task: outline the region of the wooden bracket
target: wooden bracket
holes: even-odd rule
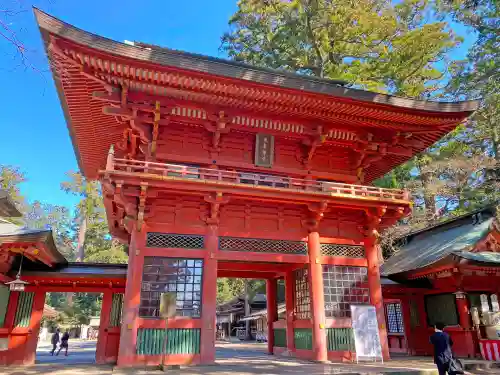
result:
[[[229,133],[231,129],[231,123],[232,119],[223,111],[219,111],[218,113],[214,114],[208,116],[208,121],[204,123],[205,129],[212,133],[212,144],[211,146],[213,151],[218,151],[220,143],[221,135]]]
[[[302,161],[304,165],[308,165],[311,161],[318,147],[319,147],[326,141],[328,132],[327,130],[325,133],[323,125],[318,125],[313,136],[307,139],[303,140],[302,144],[305,148],[305,155]]]
[[[370,238],[374,238],[377,242],[380,237],[379,228],[383,218],[387,211],[387,206],[378,206],[380,207],[365,209],[366,221],[365,225],[359,227],[360,231],[364,236]]]
[[[324,201],[322,202],[308,205],[309,214],[308,218],[302,221],[302,225],[307,228],[309,232],[316,231],[318,230],[320,222],[324,216],[328,209],[328,202]]]
[[[218,192],[213,194],[205,196],[204,199],[206,202],[210,204],[210,211],[209,216],[205,218],[205,222],[209,225],[219,225],[219,220],[220,206],[223,204],[227,204],[230,200],[230,196],[223,196],[222,192]]]

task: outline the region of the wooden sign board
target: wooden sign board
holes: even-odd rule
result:
[[[161,293],[160,300],[160,316],[165,319],[171,318],[175,317],[176,313],[176,293],[168,292],[163,292],[165,293]]]
[[[255,161],[255,165],[257,166],[271,168],[273,164],[274,154],[274,136],[266,134],[256,134]]]
[[[361,359],[370,359],[375,360],[380,359],[383,363],[383,358],[380,340],[378,324],[375,307],[371,305],[351,305],[352,328],[353,328],[357,362]]]

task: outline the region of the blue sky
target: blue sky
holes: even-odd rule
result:
[[[31,9],[10,18],[14,28],[21,29],[19,36],[28,48],[30,61],[44,72],[36,72],[19,66],[20,60],[14,58],[14,50],[0,37],[0,164],[18,166],[25,172],[28,181],[22,185],[22,192],[28,199],[71,207],[78,199],[60,191],[59,183],[64,180],[66,171],[77,170],[77,164],[55,88],[43,53],[40,36]],[[218,51],[221,35],[228,29],[227,22],[236,9],[236,0],[191,0],[177,1],[169,0],[119,1],[107,0],[95,1],[41,0],[33,3],[43,10],[82,29],[120,41],[129,40],[142,41],[177,49],[214,56],[225,57]],[[461,58],[475,39],[460,27],[454,30],[467,40],[455,56]],[[15,3],[15,0],[4,0],[3,3]]]

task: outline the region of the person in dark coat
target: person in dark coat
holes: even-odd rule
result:
[[[453,342],[450,336],[445,332],[443,332],[444,327],[445,327],[443,323],[435,323],[435,333],[430,337],[430,341],[434,347],[434,362],[438,369],[439,375],[443,375],[450,374],[450,366],[453,359],[453,354],[452,350]]]
[[[56,355],[59,355],[60,352],[64,347],[65,351],[65,356],[68,356],[68,348],[69,334],[66,330],[61,339],[61,343],[58,351]]]
[[[56,349],[60,339],[60,329],[58,328],[53,334],[51,338],[51,343],[53,347],[50,353],[52,354],[53,356]]]

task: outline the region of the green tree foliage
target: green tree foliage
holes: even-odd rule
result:
[[[414,197],[414,215],[389,232],[388,238],[396,237],[407,231],[422,227],[443,219],[498,202],[500,178],[500,117],[499,21],[498,0],[404,0],[396,2],[380,0],[343,1],[309,0],[240,0],[237,11],[230,20],[231,30],[222,37],[222,48],[234,59],[262,66],[284,69],[308,75],[347,81],[352,86],[409,97],[460,100],[481,97],[481,107],[468,122],[422,153],[375,182],[376,186],[409,189]],[[449,31],[446,21],[451,19],[462,24],[479,36],[464,61],[453,61],[450,53],[462,40]]]
[[[24,203],[24,198],[21,194],[19,185],[26,180],[24,173],[17,167],[14,166],[0,165],[0,189],[6,191],[9,195],[12,200],[19,206]]]
[[[227,302],[236,297],[243,296],[245,289],[245,280],[240,278],[217,278],[217,303],[223,303]],[[251,279],[253,280],[248,280],[249,286],[249,298],[252,299],[256,293],[262,293],[262,287],[265,294],[265,283],[261,280],[255,280]]]
[[[86,232],[85,243],[85,256],[84,261],[88,262],[105,263],[127,263],[128,257],[125,250],[126,246],[115,240],[110,237],[107,222],[105,221],[98,221],[90,225]]]
[[[455,35],[443,21],[429,21],[432,10],[427,0],[405,0],[394,2],[382,0],[239,0],[238,10],[230,19],[231,30],[222,37],[222,47],[232,58],[256,65],[283,69],[326,78],[344,80],[356,86],[376,91],[414,97],[428,97],[442,88],[443,79],[448,75],[451,64],[448,53],[461,42],[461,38]]]
[[[76,208],[76,216],[77,218],[75,227],[78,233],[76,245],[76,261],[83,261],[85,256],[84,245],[88,226],[100,220],[104,215],[104,207],[102,197],[100,193],[100,187],[97,181],[87,181],[80,172],[67,172],[68,180],[61,183],[61,188],[66,192],[81,197],[81,199]]]
[[[78,172],[67,172],[68,180],[62,183],[61,187],[65,192],[79,196],[81,198],[76,208],[73,223],[73,228],[75,237],[76,255],[77,261],[81,261],[105,263],[125,263],[128,259],[125,246],[112,239],[109,233],[101,189],[100,185],[98,181],[89,181]]]

